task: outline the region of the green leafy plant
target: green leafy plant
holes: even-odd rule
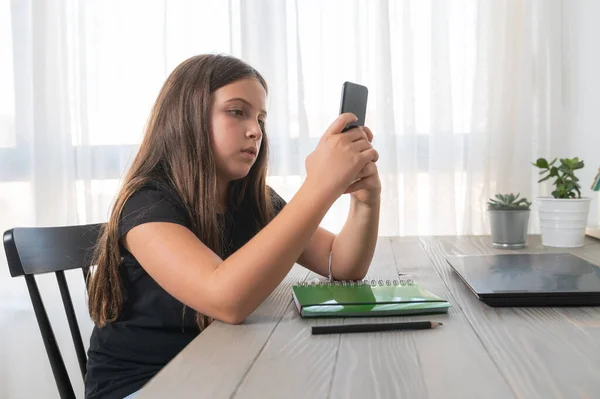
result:
[[[508,194],[496,194],[494,198],[490,198],[488,202],[488,209],[493,210],[528,210],[531,204],[532,203],[525,198],[519,198],[520,194],[519,193],[515,194],[512,193]]]
[[[560,159],[560,166],[554,166],[558,158],[549,163],[545,158],[539,158],[533,165],[541,169],[539,174],[543,176],[538,183],[554,178],[553,184],[556,188],[552,193],[553,198],[581,198],[579,180],[573,172],[584,167],[584,162],[577,157],[570,159],[568,158]]]

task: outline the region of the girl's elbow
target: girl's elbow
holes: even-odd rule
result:
[[[238,325],[243,323],[248,315],[243,309],[238,306],[230,306],[220,308],[215,318],[225,323],[234,325]]]
[[[355,271],[348,272],[341,276],[336,276],[335,274],[333,275],[334,279],[341,280],[353,281],[357,281],[364,280],[367,274],[367,270],[353,270]]]
[[[366,272],[362,272],[353,274],[350,278],[346,279],[348,280],[353,281],[359,281],[364,280],[367,274]]]
[[[233,325],[238,325],[242,324],[245,320],[246,316],[238,312],[230,312],[225,314],[224,314],[222,318],[221,319],[222,322]]]
[[[356,280],[364,280],[366,278],[367,274],[367,272],[365,271],[361,273],[357,276]]]
[[[238,298],[215,288],[209,297],[209,303],[208,310],[212,318],[228,324],[237,325],[242,324],[248,315],[249,314],[242,305]]]

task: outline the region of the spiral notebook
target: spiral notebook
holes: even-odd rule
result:
[[[441,313],[446,313],[451,306],[449,302],[426,289],[412,280],[390,281],[374,281],[319,283],[303,283],[292,286],[292,295],[300,315],[305,318],[316,317],[362,317],[411,315]]]

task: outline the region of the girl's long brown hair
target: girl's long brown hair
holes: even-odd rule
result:
[[[186,60],[176,67],[165,82],[151,111],[142,143],[117,196],[108,221],[105,225],[94,253],[95,270],[88,279],[88,308],[92,319],[99,328],[117,320],[123,306],[125,288],[120,276],[121,254],[119,245],[118,226],[124,204],[131,195],[149,182],[159,181],[167,185],[177,193],[185,207],[194,232],[204,244],[222,257],[216,209],[218,198],[216,167],[210,144],[210,114],[212,93],[219,88],[242,78],[256,78],[267,91],[266,82],[256,70],[237,58],[221,55],[199,55]],[[263,131],[263,139],[257,160],[246,177],[230,184],[228,209],[235,211],[244,205],[244,211],[253,218],[257,232],[272,219],[272,207],[266,184],[268,153],[267,134]],[[208,317],[197,313],[197,321],[200,328],[205,328],[211,321]]]

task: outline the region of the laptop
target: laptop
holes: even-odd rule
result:
[[[463,281],[482,302],[494,307],[521,306],[600,306],[600,266],[587,261],[571,253],[520,254],[465,255],[446,256],[446,260]]]

